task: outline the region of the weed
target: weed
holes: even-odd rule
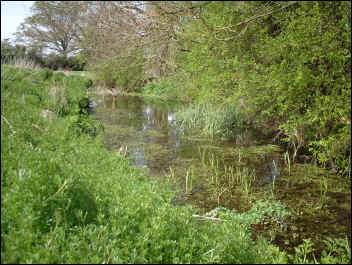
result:
[[[248,197],[249,192],[252,184],[255,179],[255,172],[249,172],[251,171],[247,168],[243,168],[241,172],[241,170],[242,169],[238,168],[236,170],[236,176],[237,182],[241,185],[244,192],[247,197]]]
[[[294,264],[304,264],[308,262],[308,255],[314,251],[313,244],[311,240],[312,239],[303,239],[303,243],[297,247],[295,247],[295,251],[296,251],[295,255],[288,255],[289,258],[292,259]],[[317,262],[313,253],[313,257],[316,264]]]
[[[327,202],[327,198],[326,194],[328,189],[328,182],[326,177],[322,177],[324,178],[319,180],[320,194],[319,204],[317,208],[318,209],[322,209],[326,203]]]
[[[193,169],[192,167],[191,171],[187,170],[185,178],[185,192],[188,193],[192,191],[193,181]]]
[[[327,245],[328,249],[328,253],[324,250],[323,249],[322,254],[321,263],[326,264],[350,264],[351,262],[351,249],[349,245],[348,239],[347,237],[343,239],[341,238],[328,238],[323,242]]]

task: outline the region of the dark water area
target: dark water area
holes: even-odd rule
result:
[[[188,132],[182,131],[176,122],[175,113],[184,107],[180,104],[148,101],[137,96],[118,96],[114,99],[110,96],[97,95],[93,116],[104,124],[107,147],[112,151],[125,153],[134,165],[146,168],[149,172],[150,176],[173,181],[177,195],[172,202],[175,205],[192,204],[198,208],[199,214],[203,214],[219,206],[243,212],[249,209],[253,201],[273,197],[287,206],[292,213],[288,219],[285,231],[280,230],[270,223],[253,226],[254,236],[261,235],[269,239],[269,230],[276,230],[277,236],[270,240],[289,252],[305,238],[311,238],[315,243],[316,257],[324,246],[320,243],[326,236],[347,238],[351,241],[351,200],[350,183],[341,184],[340,177],[311,164],[290,164],[285,158],[285,150],[276,145],[270,144],[253,131],[245,131],[234,140],[215,140],[202,136],[198,131]]]

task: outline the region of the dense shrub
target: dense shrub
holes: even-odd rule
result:
[[[185,40],[180,44],[187,48],[187,52],[179,53],[178,64],[184,73],[184,91],[198,103],[231,104],[240,106],[238,110],[257,126],[271,135],[278,135],[287,145],[293,157],[300,152],[310,153],[321,163],[333,168],[343,174],[350,172],[350,152],[351,73],[351,5],[348,1],[334,2],[315,2],[309,1],[292,3],[287,7],[256,18],[253,22],[245,23],[248,18],[252,18],[254,10],[271,10],[265,2],[227,3],[210,3],[201,11],[201,20],[195,19],[185,20],[185,27],[179,38]]]

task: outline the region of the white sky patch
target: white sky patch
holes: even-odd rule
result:
[[[1,1],[1,40],[8,38],[15,40],[13,35],[17,30],[20,24],[20,23],[24,22],[25,18],[31,15],[30,8],[33,5],[34,1]]]

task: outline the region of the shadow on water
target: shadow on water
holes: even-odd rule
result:
[[[293,213],[287,223],[288,228],[283,231],[269,225],[260,224],[252,227],[255,235],[262,235],[268,238],[268,226],[272,230],[277,230],[278,234],[272,241],[276,243],[289,252],[305,238],[311,237],[314,242],[321,242],[321,228],[325,235],[343,237],[347,234],[350,242],[351,236],[350,189],[345,186],[341,187],[340,183],[332,183],[338,178],[326,171],[310,164],[297,164],[288,166],[284,159],[284,153],[279,146],[268,144],[251,131],[247,131],[240,135],[248,140],[236,145],[236,141],[214,140],[202,137],[197,133],[184,134],[176,124],[175,113],[182,106],[175,104],[149,102],[139,97],[125,96],[118,96],[114,99],[110,96],[98,95],[93,116],[104,124],[107,145],[110,150],[117,151],[127,146],[129,158],[133,164],[149,169],[150,175],[168,180],[172,179],[176,188],[179,192],[172,202],[175,206],[188,203],[198,206],[200,215],[219,206],[221,206],[241,212],[248,210],[254,200],[271,198],[282,201]],[[329,190],[324,190],[323,180],[329,183]],[[332,187],[340,190],[331,191]]]

